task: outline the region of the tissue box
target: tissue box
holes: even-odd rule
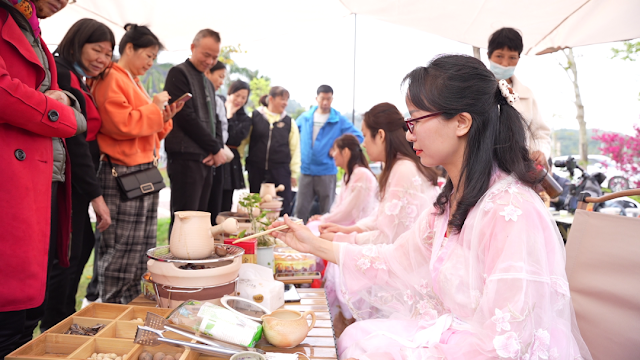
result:
[[[271,269],[258,265],[246,263],[241,265],[237,290],[238,296],[251,301],[258,303],[271,311],[275,311],[284,305],[284,283],[274,280]],[[247,308],[251,305],[242,302],[238,302],[238,307],[246,306]]]

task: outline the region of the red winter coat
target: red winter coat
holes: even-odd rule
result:
[[[51,189],[53,162],[52,137],[66,138],[74,135],[77,128],[74,110],[42,94],[37,90],[45,77],[45,71],[28,41],[14,20],[4,7],[0,7],[0,179],[2,186],[0,190],[0,304],[0,311],[12,311],[37,307],[43,302],[46,284],[51,212]],[[66,186],[60,185],[60,233],[66,235],[59,239],[58,253],[63,267],[67,257],[64,241],[68,242],[70,230],[70,203],[65,192],[70,184],[70,166],[67,160]],[[42,46],[47,54],[52,80],[51,89],[57,89],[57,73],[54,60],[43,41]]]

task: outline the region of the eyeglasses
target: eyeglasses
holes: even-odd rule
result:
[[[444,112],[437,112],[435,113],[434,113],[423,116],[416,118],[408,118],[404,120],[410,133],[413,134],[413,133],[415,126],[415,122],[432,117],[434,117],[442,114]]]

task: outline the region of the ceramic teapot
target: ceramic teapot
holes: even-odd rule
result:
[[[265,338],[274,346],[282,348],[292,348],[300,344],[306,338],[309,331],[314,327],[316,319],[315,313],[311,311],[307,311],[301,314],[300,312],[292,310],[281,309],[265,315],[261,317],[263,324]],[[307,318],[310,314],[312,321],[310,326],[308,323]]]
[[[223,232],[234,234],[239,232],[239,226],[237,220],[232,218],[225,220],[222,224],[212,227],[210,221],[211,214],[209,212],[191,211],[176,211],[173,226],[170,237],[170,251],[176,258],[192,260],[204,259],[210,256],[215,248],[213,237]]]
[[[263,200],[266,195],[270,195],[272,198],[275,197],[277,192],[281,192],[285,190],[285,186],[283,185],[279,185],[276,187],[274,183],[262,183],[261,186],[259,194],[262,199],[263,197]]]

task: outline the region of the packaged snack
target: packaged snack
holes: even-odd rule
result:
[[[316,257],[311,254],[301,253],[289,247],[279,248],[274,250],[275,263],[276,273],[305,272],[316,271]]]
[[[253,347],[260,339],[262,335],[262,324],[236,314],[225,308],[210,303],[193,300],[187,300],[179,306],[170,314],[168,319],[177,325],[184,325],[210,336],[215,339],[241,345],[248,347]]]

